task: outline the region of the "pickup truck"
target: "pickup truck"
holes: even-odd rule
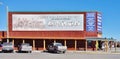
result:
[[[18,51],[21,52],[26,52],[31,53],[32,49],[32,45],[31,47],[29,43],[24,43],[18,46]]]
[[[52,43],[50,44],[49,44],[47,48],[48,52],[52,52],[61,53],[65,53],[67,49],[67,46],[64,46],[60,43]]]

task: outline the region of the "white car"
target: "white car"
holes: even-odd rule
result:
[[[29,43],[24,43],[18,46],[18,51],[21,52],[27,52],[31,53],[32,51],[32,45],[31,47]]]
[[[14,50],[14,45],[11,43],[6,43],[8,42],[2,44],[2,52],[13,52]]]
[[[52,43],[48,45],[47,50],[50,52],[63,53],[65,53],[67,49],[67,46],[64,46],[60,43]]]

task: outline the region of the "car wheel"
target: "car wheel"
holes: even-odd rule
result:
[[[12,54],[14,51],[11,51]]]
[[[66,51],[63,51],[64,54]]]
[[[31,51],[30,52],[31,54]]]
[[[31,53],[31,51],[28,51],[28,53]]]

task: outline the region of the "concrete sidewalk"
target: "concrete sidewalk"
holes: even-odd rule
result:
[[[101,51],[66,51],[66,53],[74,53],[87,54],[120,54],[120,51],[115,51],[117,52],[113,51],[107,51],[109,52]],[[38,51],[36,50],[31,52],[36,53],[43,53],[41,52],[45,53],[44,52],[43,50]]]

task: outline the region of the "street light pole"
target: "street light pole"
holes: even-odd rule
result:
[[[115,54],[117,51],[117,41],[115,39]]]
[[[7,19],[6,17],[7,23],[7,44],[9,41],[9,27],[8,16],[8,10],[9,10],[7,5],[5,5],[6,9],[6,13]],[[4,5],[1,1],[0,4],[0,5]]]
[[[8,6],[6,6],[6,10],[7,18],[7,44],[9,41],[9,26],[8,15]]]

